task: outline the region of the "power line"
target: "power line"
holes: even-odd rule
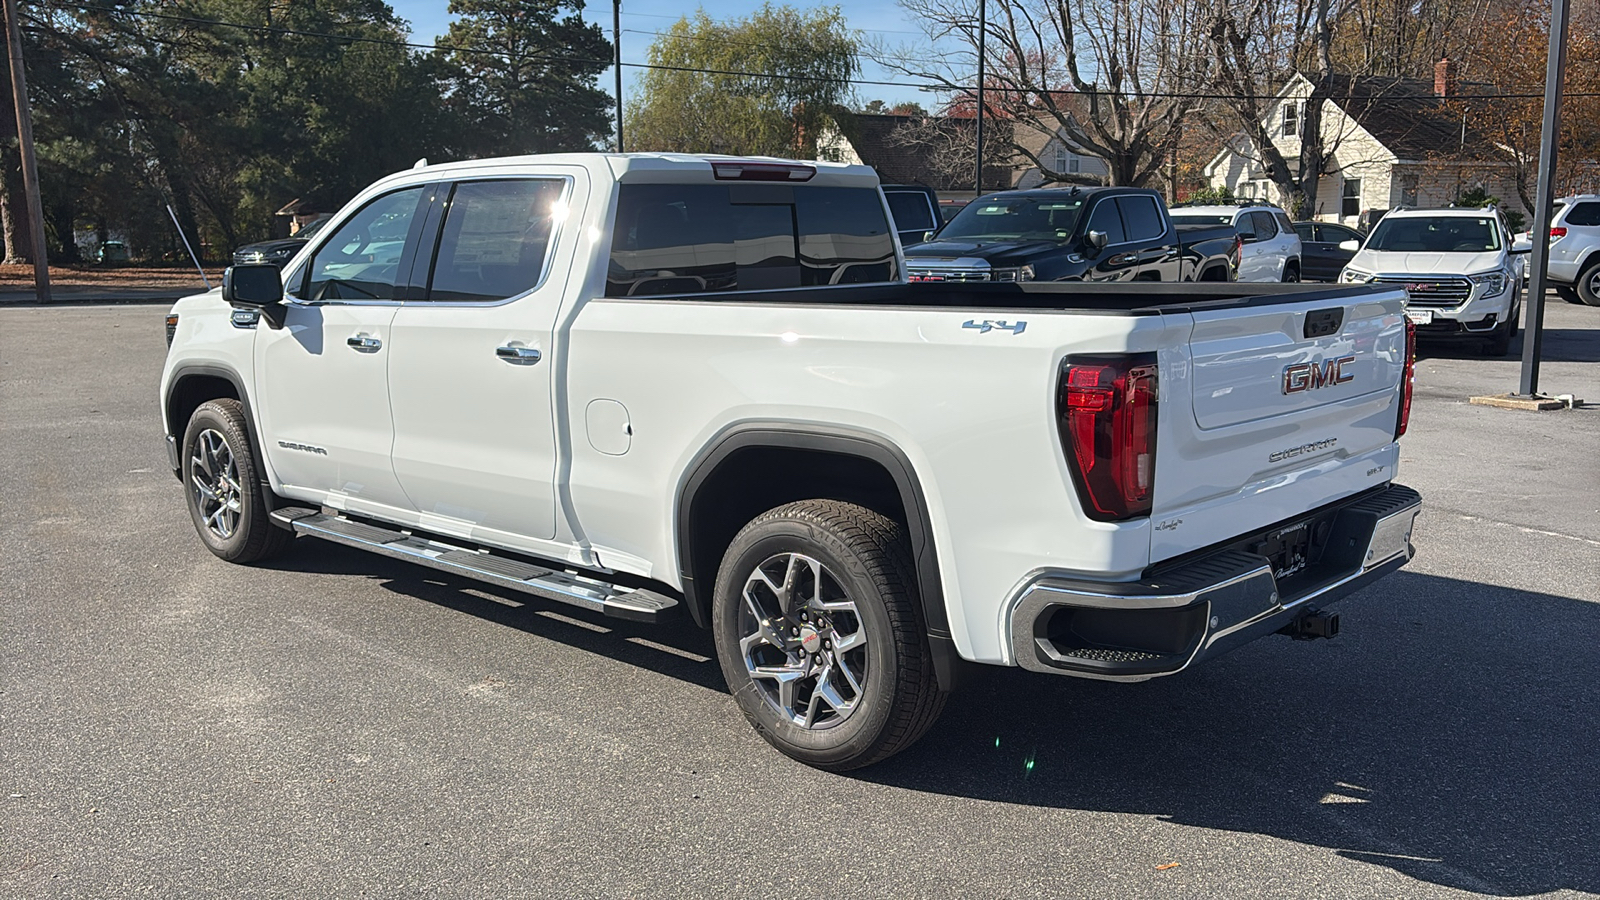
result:
[[[322,39],[338,42],[389,46],[449,53],[463,53],[498,57],[510,61],[535,60],[551,62],[582,63],[607,67],[616,64],[612,59],[530,53],[519,54],[484,48],[450,44],[428,44],[403,40],[336,34],[145,11],[130,10],[84,3],[52,3],[44,5],[50,8],[83,10],[217,27],[231,28],[259,33]],[[706,68],[649,63],[623,62],[621,66],[628,68],[750,78],[906,88],[938,92],[975,92],[978,87],[947,82],[924,83]],[[1500,92],[1442,97],[1432,94],[1384,94],[1347,98],[1368,101],[1416,101],[1432,103],[1442,100],[1471,100],[1543,99],[1544,93]],[[1138,101],[1183,99],[1194,100],[1236,100],[1236,95],[1213,92],[1164,92],[1143,92],[1127,99]],[[1098,91],[1057,90],[1047,92],[1074,97],[1105,96],[1117,100],[1119,95]],[[1040,91],[1001,87],[988,89],[1004,94],[1036,94]],[[1563,92],[1566,97],[1600,97],[1600,92]],[[1258,95],[1252,99],[1271,100],[1277,96]]]

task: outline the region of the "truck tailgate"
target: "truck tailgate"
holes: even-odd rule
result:
[[[1312,296],[1288,302],[1195,305],[1166,315],[1191,319],[1188,345],[1163,358],[1150,558],[1156,563],[1298,515],[1393,478],[1398,457],[1395,433],[1406,349],[1402,291],[1341,296]]]

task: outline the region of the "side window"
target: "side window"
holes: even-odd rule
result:
[[[1273,216],[1281,232],[1288,233],[1294,230],[1294,224],[1284,212],[1273,212]]]
[[[624,184],[619,190],[606,296],[625,297],[789,288],[802,286],[886,282],[897,277],[894,238],[878,189],[752,184]]]
[[[1308,222],[1300,222],[1294,224],[1294,230],[1303,242],[1315,242],[1319,240],[1316,231],[1317,227],[1316,223]]]
[[[1564,221],[1567,225],[1583,227],[1588,226],[1600,226],[1600,202],[1585,202],[1574,205]]]
[[[1107,198],[1097,203],[1087,224],[1086,231],[1099,231],[1106,234],[1108,245],[1123,243],[1126,239],[1123,222],[1116,203],[1113,199]]]
[[[1265,241],[1275,238],[1278,233],[1278,227],[1271,213],[1257,211],[1250,214],[1258,240]]]
[[[566,184],[562,179],[548,178],[463,182],[454,186],[433,262],[428,294],[429,301],[458,302],[481,302],[502,300],[527,292],[542,283],[550,248],[565,211],[561,199]]]
[[[394,300],[400,260],[425,189],[420,186],[380,196],[371,201],[340,225],[319,248],[308,266],[302,291],[304,298],[310,300]]]
[[[1128,196],[1117,199],[1128,240],[1135,241],[1156,239],[1164,234],[1165,228],[1153,198],[1142,196]]]
[[[885,193],[897,230],[905,231],[922,230],[930,230],[937,227],[927,195],[921,192],[903,191],[887,191]]]

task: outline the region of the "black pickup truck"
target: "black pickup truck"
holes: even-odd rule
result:
[[[923,243],[905,249],[909,280],[929,282],[1116,281],[1217,282],[1234,280],[1239,242],[1232,226],[1174,226],[1160,195],[1151,190],[1118,187],[1096,188],[1073,187],[1001,192],[974,200]]]

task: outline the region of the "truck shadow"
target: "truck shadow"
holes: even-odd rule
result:
[[[922,741],[898,757],[845,777],[906,790],[1060,810],[1132,813],[1194,827],[1257,834],[1334,849],[1343,857],[1383,865],[1421,881],[1489,895],[1522,896],[1566,889],[1600,893],[1600,858],[1590,844],[1600,829],[1600,718],[1593,687],[1600,682],[1600,608],[1590,602],[1403,571],[1340,604],[1344,637],[1306,644],[1270,637],[1174,678],[1129,685],[1035,675],[1014,669],[971,666],[940,721]],[[373,577],[389,590],[713,690],[726,691],[710,636],[685,620],[658,627],[631,623],[308,539],[276,565],[290,570]]]
[[[295,542],[293,551],[268,563],[268,567],[289,571],[363,577],[377,580],[382,588],[403,596],[415,598],[536,636],[675,678],[705,689],[725,693],[726,689],[710,633],[695,626],[686,616],[658,626],[623,620],[504,588],[313,539],[301,538]]]
[[[977,669],[930,734],[913,749],[857,776],[865,780],[914,790],[1054,809],[1135,813],[1190,826],[1260,834],[1335,849],[1342,856],[1382,865],[1423,881],[1485,894],[1519,896],[1566,889],[1600,893],[1600,859],[1591,842],[1600,829],[1600,726],[1594,689],[1600,674],[1600,607],[1579,600],[1405,572],[1341,603],[1345,637],[1303,646],[1280,638],[1265,639],[1179,677],[1130,685],[1035,677],[1016,669]]]

